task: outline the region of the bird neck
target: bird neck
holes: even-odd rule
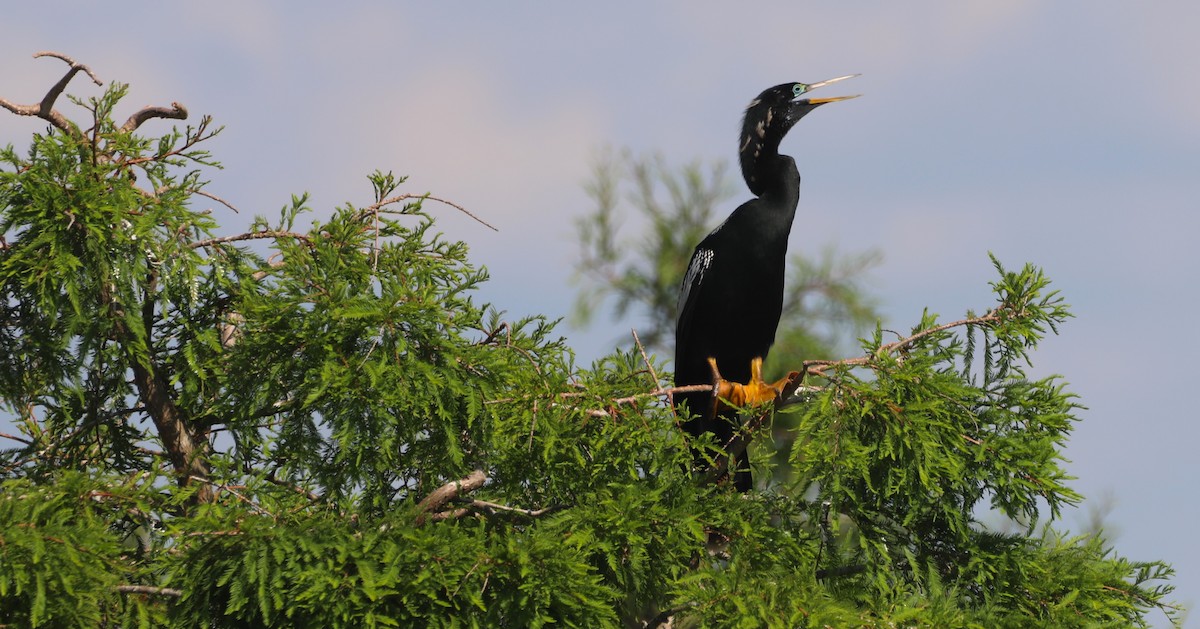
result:
[[[769,210],[775,220],[783,222],[789,229],[798,204],[800,178],[796,164],[792,157],[776,153],[765,158],[761,157],[748,166],[744,159],[743,164],[743,172],[752,191],[764,202],[760,205]]]

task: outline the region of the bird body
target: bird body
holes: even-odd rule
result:
[[[842,77],[815,84],[791,83],[771,87],[750,103],[744,118],[739,153],[742,175],[755,197],[739,206],[695,247],[683,282],[676,333],[675,385],[716,384],[718,364],[721,378],[733,383],[750,383],[754,392],[736,399],[760,403],[761,391],[778,391],[781,385],[766,385],[754,365],[765,359],[773,342],[782,312],[787,246],[799,198],[800,177],[794,158],[778,153],[779,143],[797,121],[819,105],[851,97],[796,100],[810,89],[851,77]],[[694,436],[712,432],[719,447],[727,447],[737,428],[737,410],[720,404],[709,390],[676,395],[674,402],[678,413],[686,418],[682,427]],[[747,492],[753,483],[744,452],[726,468],[735,470],[735,487]],[[704,468],[704,457],[697,453],[697,463]]]

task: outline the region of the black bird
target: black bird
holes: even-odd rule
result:
[[[787,83],[768,88],[752,101],[745,112],[740,139],[739,158],[743,176],[754,197],[737,208],[696,246],[682,284],[676,333],[675,385],[718,384],[719,397],[707,391],[675,395],[674,402],[679,417],[690,417],[682,427],[695,437],[710,431],[720,447],[731,442],[738,420],[736,410],[720,400],[727,400],[735,406],[747,406],[771,400],[779,394],[787,379],[770,385],[761,379],[761,364],[773,344],[782,309],[787,245],[798,201],[800,177],[793,157],[779,154],[780,141],[799,120],[820,105],[856,97],[800,98],[812,89],[857,76],[850,75],[811,84]],[[744,452],[725,469],[735,470],[735,487],[743,493],[751,488],[753,478]],[[704,458],[697,452],[697,465],[705,467]]]

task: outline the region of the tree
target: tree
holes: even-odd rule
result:
[[[669,374],[647,353],[619,350],[581,370],[549,322],[536,316],[507,321],[471,293],[487,276],[468,262],[466,245],[439,237],[425,205],[435,198],[400,192],[403,179],[375,172],[370,202],[344,205],[300,228],[307,201],[295,196],[274,222],[259,217],[245,234],[215,235],[216,219],[192,205],[219,198],[206,191],[203,176],[216,162],[200,147],[217,132],[210,121],[152,138],[141,135],[144,122],[185,113],[184,107],[140,109],[119,127],[112,117],[126,88],[116,83],[84,105],[88,129],[66,118],[54,105],[69,78],[85,67],[59,55],[72,69],[38,106],[0,105],[50,123],[21,154],[10,146],[0,153],[0,400],[18,427],[0,457],[0,623],[19,626],[483,626],[688,626],[1128,626],[1169,607],[1168,565],[1122,559],[1097,536],[1066,538],[1038,519],[1077,501],[1057,460],[1077,407],[1059,379],[1029,380],[1022,370],[1039,339],[1069,315],[1039,269],[997,270],[996,303],[982,314],[942,325],[928,315],[905,338],[886,343],[878,330],[856,358],[799,365],[824,381],[799,387],[778,412],[800,416],[789,458],[800,474],[786,484],[742,497],[692,476],[689,446],[664,401]],[[983,504],[1028,525],[1016,534],[983,531],[972,515]],[[738,446],[764,430],[775,409],[756,409]]]

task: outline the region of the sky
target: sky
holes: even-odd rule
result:
[[[670,163],[734,161],[741,112],[752,97],[770,85],[863,73],[816,96],[862,93],[862,98],[823,108],[798,124],[781,148],[796,158],[804,181],[791,250],[815,252],[832,243],[845,253],[877,248],[885,261],[869,274],[867,288],[880,304],[885,327],[908,329],[926,307],[948,320],[991,305],[989,251],[1012,269],[1029,262],[1042,266],[1077,315],[1033,355],[1037,375],[1062,374],[1086,407],[1066,451],[1075,487],[1089,499],[1063,523],[1081,528],[1090,509],[1110,506],[1106,521],[1118,553],[1133,559],[1167,559],[1178,569],[1176,600],[1193,605],[1200,596],[1200,544],[1193,543],[1193,523],[1200,519],[1200,457],[1190,360],[1200,349],[1188,314],[1199,311],[1200,254],[1193,242],[1200,231],[1200,4],[1174,0],[1146,3],[1013,0],[1001,3],[715,3],[711,2],[501,3],[312,2],[60,3],[56,13],[35,2],[6,7],[0,29],[0,95],[18,103],[36,103],[65,69],[58,60],[30,58],[38,50],[56,50],[89,65],[102,80],[130,83],[129,109],[178,101],[226,128],[209,146],[226,168],[212,174],[209,190],[241,209],[239,216],[214,206],[229,233],[240,231],[255,213],[272,216],[296,193],[308,191],[317,210],[372,201],[366,175],[378,168],[409,176],[405,190],[451,199],[500,229],[495,233],[448,207],[429,206],[447,236],[470,243],[473,260],[493,275],[479,296],[512,314],[568,315],[574,298],[575,220],[592,208],[583,187],[597,154],[608,147],[660,152]],[[588,330],[560,327],[585,366],[627,335],[640,320],[598,316]],[[0,144],[24,145],[45,123],[0,112]],[[69,92],[88,97],[99,89],[77,76]],[[738,183],[731,208],[749,194]],[[165,131],[167,123],[155,120],[142,130]]]

